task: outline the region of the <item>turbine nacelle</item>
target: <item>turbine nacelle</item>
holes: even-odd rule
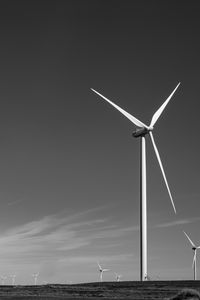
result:
[[[132,136],[136,138],[139,137],[144,136],[149,133],[149,132],[153,130],[153,127],[149,127],[149,128],[144,127],[142,128],[137,128],[132,134]]]

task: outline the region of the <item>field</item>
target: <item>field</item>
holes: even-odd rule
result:
[[[149,299],[160,300],[168,299],[184,288],[192,288],[198,290],[200,293],[200,281],[149,281],[145,282],[129,281],[127,282],[123,281],[121,282],[113,282],[93,283],[81,284],[65,285],[55,284],[32,286],[0,286],[0,299],[27,300],[33,299],[35,300],[40,299],[44,300],[51,299],[49,300],[69,299],[87,299],[93,300],[102,299],[106,300],[111,299],[126,300],[124,299],[141,300]]]

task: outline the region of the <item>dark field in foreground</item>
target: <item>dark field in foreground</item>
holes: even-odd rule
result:
[[[67,299],[84,299],[89,298],[90,300],[105,299],[103,300],[114,299],[123,300],[127,299],[138,300],[152,299],[159,300],[167,299],[175,294],[184,288],[192,288],[200,292],[200,281],[151,281],[145,282],[129,281],[127,282],[123,281],[121,282],[114,282],[92,283],[83,284],[65,285],[55,284],[32,286],[0,286],[0,299],[21,299],[25,300],[34,299],[52,300]]]

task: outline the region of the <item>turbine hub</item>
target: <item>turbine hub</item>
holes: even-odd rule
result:
[[[139,137],[144,136],[149,133],[149,131],[152,129],[148,129],[144,127],[145,128],[138,128],[140,129],[137,128],[135,132],[132,133],[132,136],[136,138]]]
[[[196,247],[192,247],[192,250],[196,251],[194,250],[198,249]]]

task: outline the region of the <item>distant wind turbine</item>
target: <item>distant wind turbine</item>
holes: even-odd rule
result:
[[[103,269],[99,263],[98,261],[97,263],[99,268],[100,276],[100,280],[102,283],[103,279],[103,272],[106,272],[111,270],[109,269]]]
[[[121,281],[121,279],[122,275],[115,273],[115,277],[117,282]]]
[[[15,285],[15,280],[16,276],[17,275],[14,274],[10,275],[10,276],[12,280],[12,285]]]
[[[32,274],[32,275],[34,279],[34,285],[37,285],[37,279],[39,275],[39,272],[37,273]]]
[[[143,281],[148,279],[147,270],[147,215],[146,192],[146,144],[145,137],[148,133],[150,136],[157,159],[165,182],[172,205],[175,213],[176,213],[176,209],[174,203],[168,184],[164,170],[158,150],[154,140],[153,134],[152,132],[157,121],[160,116],[177,89],[179,87],[180,83],[179,83],[170,95],[160,107],[154,114],[152,118],[149,127],[142,122],[127,112],[104,96],[95,90],[91,88],[91,90],[101,97],[113,106],[119,111],[127,118],[138,127],[133,134],[134,137],[140,137],[140,198],[140,280]]]
[[[196,253],[197,249],[200,249],[200,246],[197,247],[192,241],[188,235],[183,231],[189,241],[192,246],[192,250],[194,251],[194,254],[192,266],[194,271],[194,280],[196,280]]]

